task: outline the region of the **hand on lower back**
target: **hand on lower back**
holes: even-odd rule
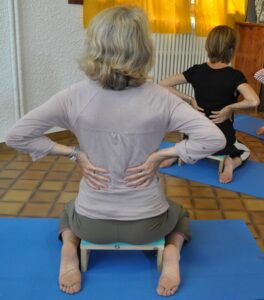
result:
[[[81,151],[80,152],[77,161],[82,171],[82,173],[88,185],[95,189],[107,188],[110,180],[109,176],[107,176],[108,171],[105,169],[99,167],[92,164],[85,152]]]

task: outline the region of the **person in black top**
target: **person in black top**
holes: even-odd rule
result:
[[[247,82],[242,72],[233,68],[229,65],[233,57],[238,41],[238,36],[235,30],[225,25],[220,25],[211,30],[207,38],[205,47],[209,58],[208,62],[193,66],[182,73],[167,78],[159,83],[184,100],[188,102],[196,109],[207,116],[221,129],[225,136],[227,141],[226,147],[215,154],[221,154],[226,155],[223,172],[219,176],[220,183],[227,183],[232,181],[233,173],[234,169],[238,167],[249,157],[250,153],[249,149],[244,145],[236,140],[236,133],[233,124],[234,112],[241,109],[253,108],[259,105],[259,98],[253,89]],[[180,92],[175,89],[176,85],[191,83],[195,93],[195,98]],[[171,160],[163,164],[164,167],[170,165],[173,161]],[[237,102],[240,93],[243,97],[242,101]]]

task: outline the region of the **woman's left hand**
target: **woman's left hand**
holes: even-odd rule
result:
[[[212,113],[209,117],[212,121],[213,123],[217,124],[222,123],[228,119],[231,119],[232,113],[232,109],[227,106],[222,109],[222,110],[218,111],[214,111],[210,112]]]
[[[157,175],[158,174],[156,174],[160,164],[160,160],[158,159],[157,152],[153,152],[147,159],[145,162],[138,166],[129,168],[125,171],[130,175],[125,176],[124,179],[125,182],[128,187],[136,187],[134,188],[144,187],[148,186]]]

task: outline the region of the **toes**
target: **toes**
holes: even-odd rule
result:
[[[232,181],[232,177],[228,176],[221,176],[219,179],[220,183],[228,183]]]
[[[175,294],[178,288],[178,286],[176,286],[170,290],[170,295],[171,295]]]
[[[60,285],[60,290],[64,292],[65,292],[65,289],[63,285]]]
[[[81,288],[81,285],[78,283],[72,285],[60,284],[60,290],[64,292],[69,294],[73,294],[79,292]]]
[[[80,290],[76,287],[74,286],[69,286],[61,285],[60,288],[62,291],[68,294],[73,294],[79,291]]]
[[[159,295],[162,296],[171,296],[175,294],[178,288],[178,286],[177,286],[170,288],[166,288],[162,286],[158,286],[156,290]]]
[[[75,284],[72,288],[73,288],[73,292],[76,293],[80,291],[81,287],[79,283]]]
[[[161,296],[164,296],[165,288],[161,286],[160,286],[156,289],[157,293]]]

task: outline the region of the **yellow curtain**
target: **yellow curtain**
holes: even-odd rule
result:
[[[196,21],[195,30],[197,35],[202,36],[206,36],[210,30],[214,27],[218,25],[227,25],[234,28],[235,22],[243,22],[246,18],[246,14],[247,0],[195,0],[195,23]]]
[[[190,0],[123,0],[84,0],[84,27],[87,27],[91,18],[97,14],[100,11],[111,6],[127,4],[132,5],[136,5],[144,9],[147,14],[149,19],[152,32],[159,33],[182,33],[191,32],[190,9]]]

